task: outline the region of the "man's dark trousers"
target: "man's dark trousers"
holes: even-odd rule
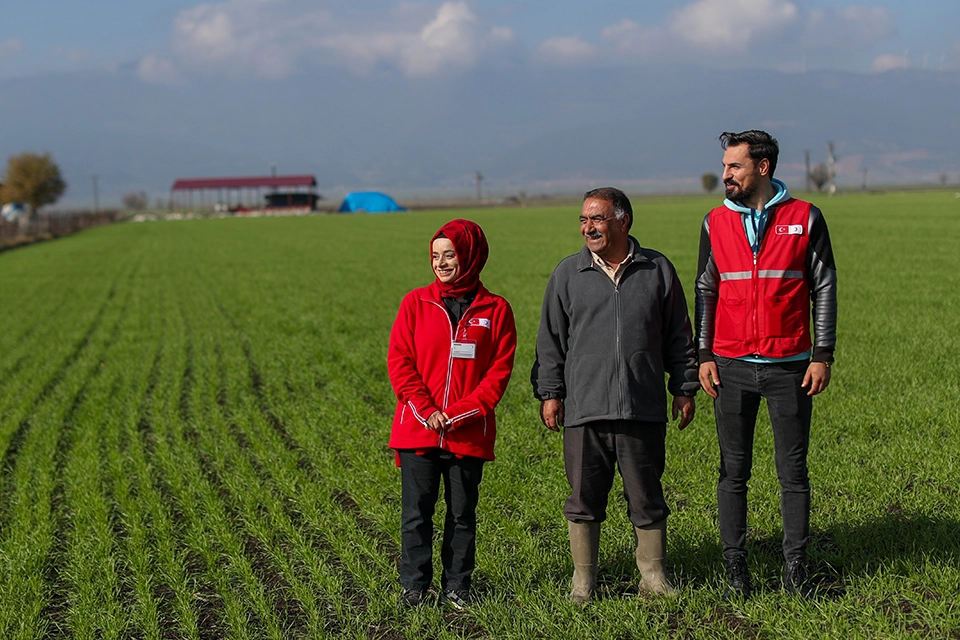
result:
[[[785,561],[804,560],[809,536],[810,493],[807,463],[813,399],[801,385],[809,363],[807,360],[781,363],[753,363],[716,356],[721,386],[714,404],[721,458],[718,492],[719,524],[725,560],[746,557],[747,485],[751,472],[755,425],[761,397],[766,399],[773,431],[776,467],[781,489],[781,511],[784,531],[783,552]]]
[[[447,508],[441,552],[441,559],[444,572],[441,578],[441,588],[446,589],[469,589],[475,564],[476,542],[476,510],[484,460],[468,456],[458,457],[448,452],[437,449],[422,455],[406,450],[400,452],[402,484],[402,522],[401,527],[402,549],[400,576],[401,587],[420,590],[429,588],[433,577],[432,555],[433,517],[442,478]]]
[[[604,522],[608,498],[618,467],[622,477],[629,518],[635,527],[644,527],[667,518],[669,511],[663,495],[661,478],[664,471],[666,424],[662,422],[648,422],[628,420],[598,420],[578,426],[564,428],[564,462],[571,493],[565,502],[564,515],[570,522]]]

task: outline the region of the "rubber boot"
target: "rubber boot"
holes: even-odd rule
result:
[[[666,572],[665,562],[666,550],[666,519],[660,521],[644,527],[634,527],[637,539],[636,558],[637,565],[642,577],[639,587],[641,592],[662,595],[677,595],[678,591],[670,584]]]
[[[568,522],[568,530],[574,567],[574,571],[569,599],[576,604],[582,606],[587,604],[591,597],[597,583],[600,528],[600,523],[594,522]]]

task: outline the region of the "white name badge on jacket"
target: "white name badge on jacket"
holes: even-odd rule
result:
[[[476,343],[457,342],[455,340],[452,344],[452,354],[453,358],[466,359],[475,359],[476,355]]]

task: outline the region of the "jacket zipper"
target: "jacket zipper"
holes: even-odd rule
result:
[[[753,282],[753,298],[752,302],[753,316],[754,352],[759,355],[759,315],[758,311],[759,303],[759,281],[758,258],[758,254],[753,255],[753,272],[752,276]]]
[[[616,351],[618,378],[618,419],[624,415],[623,400],[624,373],[623,370],[624,364],[622,354],[621,325],[621,309],[618,283],[614,283],[615,290],[616,312]]]
[[[469,309],[465,310],[456,326],[450,321],[450,317],[444,305],[433,301],[427,301],[440,308],[450,327],[451,335],[450,353],[448,357],[448,363],[443,401],[443,406],[447,406],[452,378],[453,354],[453,343],[456,339],[456,335],[469,314]],[[439,446],[442,447],[445,436],[445,429],[441,429],[439,435]]]
[[[443,406],[446,406],[448,400],[452,374],[453,359],[453,349],[452,345],[455,340],[456,331],[446,309],[442,303],[437,303],[433,301],[428,301],[441,309],[450,329],[450,349],[448,357],[448,364],[445,382],[445,386],[443,400]],[[445,435],[445,429],[441,428],[439,432],[439,438],[438,445],[442,448]]]
[[[754,353],[759,357],[760,347],[759,312],[760,285],[758,262],[759,254],[763,249],[767,235],[764,230],[772,226],[770,218],[768,218],[765,225],[757,226],[757,233],[764,231],[763,236],[758,241],[757,252],[753,254],[753,265],[752,280],[753,298],[752,303],[753,321]]]
[[[621,350],[622,350],[621,339],[621,315],[619,291],[619,285],[607,276],[603,274],[606,279],[614,286],[616,315],[616,353],[618,385],[618,417],[624,414],[623,406],[624,366]],[[596,270],[595,266],[591,265],[592,269]]]

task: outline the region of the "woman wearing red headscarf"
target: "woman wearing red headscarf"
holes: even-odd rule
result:
[[[401,604],[416,606],[429,594],[433,576],[432,563],[433,516],[442,478],[447,511],[441,553],[442,564],[441,591],[444,601],[461,610],[470,602],[471,577],[475,564],[476,514],[483,463],[493,459],[496,424],[494,408],[501,399],[511,374],[516,346],[516,330],[512,311],[506,300],[486,290],[479,278],[488,256],[487,240],[478,224],[458,218],[444,225],[431,240],[431,261],[436,280],[426,287],[415,289],[404,297],[391,333],[387,362],[390,379],[398,400],[389,446],[396,450],[402,478],[402,555],[400,571]]]

